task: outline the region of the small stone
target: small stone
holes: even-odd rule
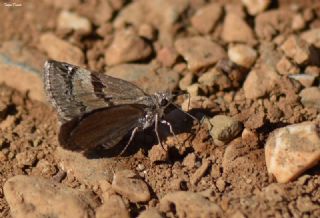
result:
[[[125,204],[120,196],[116,195],[112,195],[105,199],[103,204],[96,210],[96,218],[128,218],[130,217],[128,209],[127,209]]]
[[[67,172],[68,175],[73,176],[80,182],[87,185],[93,186],[99,183],[99,181],[106,180],[110,182],[112,181],[112,177],[114,170],[117,170],[125,168],[118,163],[117,162],[116,167],[113,160],[107,158],[95,159],[89,159],[85,157],[79,152],[74,152],[58,147],[55,152],[55,158],[59,164],[59,166],[63,171]]]
[[[191,218],[192,217],[218,217],[222,215],[222,211],[220,207],[216,204],[208,200],[199,194],[191,192],[177,191],[178,192],[167,193],[160,201],[160,210],[164,212],[169,212],[175,209],[176,216],[179,217]]]
[[[320,88],[318,87],[307,87],[309,88],[304,88],[299,94],[299,95],[301,98],[301,103],[306,107],[313,107],[318,109],[319,111],[320,109]]]
[[[301,74],[296,74],[292,75],[289,75],[289,78],[291,78],[300,82],[300,84],[301,84],[305,87],[311,87],[313,84],[316,78],[316,76],[315,75]]]
[[[241,42],[250,44],[254,44],[255,42],[255,38],[253,32],[253,31],[250,26],[246,23],[244,19],[232,13],[230,13],[226,15],[223,25],[221,36],[224,41],[229,43],[232,42]]]
[[[271,133],[266,143],[265,150],[265,155],[268,172],[274,175],[278,182],[283,183],[291,181],[300,176],[304,172],[317,164],[320,159],[320,143],[319,126],[312,122],[302,122],[304,123],[295,124],[280,128]]]
[[[93,16],[93,20],[97,26],[99,26],[110,20],[112,18],[114,11],[115,10],[111,4],[111,1],[98,1],[96,6],[95,9]]]
[[[257,57],[257,53],[256,50],[246,45],[242,45],[240,44],[230,47],[228,50],[228,55],[231,61],[232,61],[238,65],[248,68],[250,68],[253,64],[255,61]]]
[[[291,25],[293,30],[300,30],[305,28],[306,23],[302,15],[301,14],[297,14],[293,16],[292,21],[292,25]]]
[[[87,192],[82,192],[70,188],[64,185],[41,178],[20,175],[11,178],[5,182],[3,189],[6,200],[9,205],[12,217],[20,218],[29,217],[49,217],[47,216],[56,217],[94,217],[94,209],[99,203],[94,199],[93,195]],[[66,211],[66,205],[68,205],[68,209]]]
[[[198,9],[194,15],[192,16],[191,21],[192,26],[198,31],[203,34],[206,34],[212,31],[222,14],[222,8],[220,4],[216,3],[212,3]]]
[[[42,175],[49,175],[51,176],[56,174],[57,172],[57,170],[54,165],[50,164],[47,160],[43,159],[40,159],[37,164],[36,166],[37,170],[39,170],[40,171]]]
[[[254,69],[250,71],[243,85],[243,89],[244,91],[245,97],[249,99],[253,99],[258,98],[263,96],[269,92],[275,87],[276,83],[279,79],[279,75],[274,71],[264,66],[259,67],[261,68]]]
[[[36,154],[37,153],[28,150],[17,154],[16,157],[17,163],[20,168],[22,168],[26,166],[28,166],[30,167],[34,165],[37,159]]]
[[[196,185],[201,179],[204,176],[211,164],[211,162],[210,161],[205,159],[200,167],[196,170],[194,174],[191,175],[190,181],[192,185]]]
[[[209,130],[211,135],[213,139],[216,139],[220,141],[227,142],[231,141],[233,139],[242,131],[242,127],[241,123],[237,121],[230,117],[223,115],[216,115],[208,121]]]
[[[271,2],[270,0],[242,0],[242,2],[246,7],[248,11],[249,14],[254,16],[255,15],[264,11],[267,9]]]
[[[316,28],[314,29],[308,30],[300,34],[301,38],[302,39],[318,48],[320,48],[320,28]]]
[[[152,163],[159,161],[164,161],[168,160],[168,151],[166,151],[160,144],[156,144],[158,145],[155,145],[149,150],[148,155],[149,158]]]
[[[187,73],[179,82],[179,88],[182,90],[187,90],[187,87],[191,85],[193,80],[193,73]]]
[[[87,34],[91,32],[92,30],[91,24],[89,20],[87,18],[80,16],[77,14],[76,13],[64,10],[58,15],[57,27],[60,29],[70,29],[82,32],[83,34]]]
[[[182,104],[181,106],[182,110],[187,111],[197,108],[197,109],[201,108],[204,109],[208,109],[214,107],[215,105],[211,100],[204,96],[191,96],[190,99],[186,99]]]
[[[178,54],[176,50],[174,48],[170,47],[162,47],[157,53],[157,59],[162,66],[169,67],[173,66],[175,64],[177,57],[178,59]]]
[[[215,68],[213,68],[203,74],[198,78],[198,82],[201,84],[210,88],[216,87],[220,90],[222,90],[230,88],[232,84],[229,78],[224,74],[220,71],[219,71]]]
[[[55,35],[52,33],[46,33],[40,36],[40,45],[42,49],[43,50],[48,54],[49,58],[56,60],[57,60],[70,63],[76,65],[82,65],[84,61],[84,55],[82,51],[77,47],[59,38]]]
[[[219,177],[216,182],[216,185],[219,191],[222,192],[224,191],[226,186],[226,182],[224,181],[222,177]]]
[[[193,169],[195,167],[196,159],[196,155],[193,153],[191,153],[187,155],[184,159],[182,163],[185,166],[189,169]]]
[[[116,172],[113,179],[112,184],[112,189],[116,192],[125,197],[131,202],[135,203],[140,202],[145,202],[150,200],[151,196],[147,184],[136,175],[133,171],[129,170],[121,170],[123,171]]]
[[[311,54],[309,46],[306,42],[307,41],[302,40],[295,36],[290,36],[282,45],[280,48],[284,52],[287,57],[291,58],[298,64],[304,64],[308,62],[311,58]]]
[[[135,61],[142,60],[150,56],[152,52],[151,46],[144,40],[132,31],[130,30],[124,30],[116,33],[114,39],[110,45],[105,53],[105,62],[109,65],[114,65],[122,63]]]
[[[288,59],[287,57],[283,56],[278,62],[276,66],[277,71],[278,73],[283,75],[294,74],[298,74],[300,71],[299,67],[297,66]]]
[[[151,25],[147,24],[143,24],[139,26],[138,35],[141,37],[143,37],[149,40],[153,40],[155,38],[156,32],[156,31]]]
[[[198,70],[201,68],[207,67],[216,63],[222,58],[226,57],[226,53],[222,47],[218,44],[207,39],[202,37],[192,37],[188,38],[178,39],[175,43],[175,47],[179,54],[181,54],[188,63],[188,68],[193,72]]]
[[[304,73],[309,75],[313,75],[317,77],[319,77],[320,75],[320,67],[316,66],[307,66],[305,69]]]
[[[190,96],[191,97],[198,96],[200,91],[200,87],[199,84],[195,83],[187,87],[187,90],[186,90]]]
[[[159,212],[157,209],[153,208],[149,208],[149,209],[142,211],[137,218],[163,218],[163,217]]]

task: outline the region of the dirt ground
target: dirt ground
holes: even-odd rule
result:
[[[320,5],[318,1],[273,1],[255,12],[254,6],[243,3],[251,1],[169,0],[141,1],[113,0],[71,1],[2,0],[0,7],[0,158],[0,217],[235,217],[320,217],[320,169],[319,164],[305,171],[295,179],[286,183],[278,183],[274,176],[268,173],[265,158],[265,144],[270,133],[277,128],[306,121],[315,121],[319,119],[320,46]],[[110,151],[98,148],[92,151],[74,152],[61,148],[58,141],[59,124],[56,111],[47,103],[42,87],[41,77],[44,61],[51,58],[72,63],[132,81],[149,92],[159,89],[187,90],[191,97],[190,113],[200,119],[206,116],[227,115],[241,124],[237,132],[226,140],[217,141],[205,125],[200,126],[186,115],[173,107],[166,118],[173,126],[178,142],[163,125],[160,131],[167,150],[163,150],[157,142],[152,128],[140,133],[123,156],[116,156],[120,147]],[[189,98],[181,95],[175,102],[184,109]],[[232,56],[230,49],[238,45],[245,45],[246,49]],[[62,17],[62,11],[75,12],[77,18]],[[317,30],[317,36],[304,36],[311,30]],[[303,95],[303,90],[312,89],[311,94]],[[292,40],[298,44],[292,46]]]

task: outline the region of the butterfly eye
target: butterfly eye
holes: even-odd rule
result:
[[[168,104],[168,100],[166,99],[161,99],[160,102],[160,106],[166,106]]]

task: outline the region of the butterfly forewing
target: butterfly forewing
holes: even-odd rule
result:
[[[108,107],[126,104],[143,104],[147,96],[140,88],[126,81],[122,80],[99,73],[92,72],[80,67],[61,62],[51,60],[46,62],[44,76],[45,88],[49,97],[49,99],[58,112],[60,120],[64,123],[67,122],[98,109]]]
[[[78,120],[74,120],[62,125],[59,137],[60,142],[62,146],[67,147],[73,150],[82,150],[99,146],[100,145],[106,145],[111,148],[117,144],[128,132],[128,130],[135,128],[139,123],[139,119],[144,115],[143,105],[122,105],[118,106],[107,108],[97,110],[85,115],[84,117]]]

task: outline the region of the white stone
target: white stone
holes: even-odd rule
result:
[[[246,7],[250,15],[255,15],[263,11],[268,7],[271,2],[270,0],[242,0],[242,2]]]
[[[255,61],[257,57],[257,53],[255,49],[251,48],[250,46],[244,45],[238,44],[240,45],[231,46],[228,50],[228,55],[230,59],[230,60],[239,65],[248,68],[252,66],[252,65]]]
[[[265,155],[268,172],[274,175],[277,181],[281,183],[285,183],[291,181],[299,176],[308,169],[316,165],[320,159],[320,144],[319,125],[312,122],[302,122],[304,123],[295,124],[280,128],[271,133],[266,143],[265,150]]]
[[[90,22],[87,18],[80,16],[77,14],[76,13],[64,10],[64,11],[61,12],[58,17],[57,25],[59,29],[72,29],[74,30],[81,31],[84,33],[90,33],[92,29],[91,23]]]

